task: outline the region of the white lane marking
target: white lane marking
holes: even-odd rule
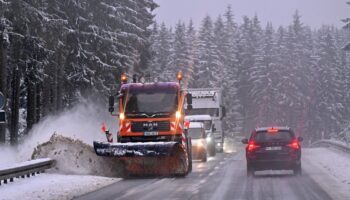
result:
[[[230,182],[231,183],[234,172],[234,170],[229,169],[229,164],[228,164],[225,169],[224,176],[223,180],[220,183],[214,193],[213,196],[211,196],[210,200],[212,200],[223,199],[225,195],[231,186]]]

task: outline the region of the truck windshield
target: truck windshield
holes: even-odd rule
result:
[[[153,92],[148,91],[142,92],[144,91],[138,91],[136,92],[130,92],[126,95],[125,112],[127,114],[152,114],[161,113],[170,114],[176,112],[178,103],[177,92],[175,91],[169,92],[171,91],[162,92],[164,91],[151,91]]]
[[[192,139],[199,139],[204,137],[203,129],[201,128],[190,128],[189,127],[188,132]]]
[[[210,120],[192,120],[192,119],[189,121],[194,122],[202,122],[204,125],[205,130],[211,130],[212,125],[212,121]]]
[[[195,108],[191,110],[186,110],[186,115],[206,115],[204,114],[216,117],[219,117],[219,108]]]

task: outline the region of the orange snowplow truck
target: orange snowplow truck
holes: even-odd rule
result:
[[[178,82],[132,83],[127,83],[127,79],[125,74],[122,75],[122,83],[120,88],[118,94],[109,98],[109,112],[113,113],[117,106],[119,113],[117,115],[119,119],[119,129],[116,143],[108,136],[110,133],[106,132],[108,142],[100,142],[94,141],[94,148],[97,155],[104,156],[116,157],[124,161],[125,168],[129,174],[142,175],[146,174],[173,175],[185,176],[192,170],[191,147],[191,141],[188,136],[184,121],[184,102],[187,101],[187,109],[191,109],[192,102],[192,98],[191,94],[185,92],[181,87],[182,73],[177,74]]]

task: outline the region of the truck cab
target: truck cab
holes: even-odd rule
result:
[[[122,143],[128,142],[167,141],[181,141],[181,137],[183,130],[183,120],[184,112],[182,104],[183,98],[179,97],[184,94],[181,93],[179,83],[169,82],[163,83],[151,83],[147,84],[137,83],[123,84],[120,90],[121,97],[119,101],[119,108],[120,112],[119,117],[119,124],[118,141]]]
[[[112,134],[103,124],[102,131],[106,134],[107,142],[98,141],[94,141],[93,145],[97,155],[104,156],[114,157],[123,161],[125,170],[128,174],[141,175],[148,174],[186,176],[192,170],[191,145],[191,139],[188,135],[184,122],[184,102],[187,101],[187,109],[191,109],[192,103],[192,96],[182,89],[181,83],[182,77],[182,73],[178,73],[177,78],[179,82],[162,82],[138,83],[135,81],[128,83],[126,74],[123,74],[121,78],[122,83],[117,94],[111,95],[109,99],[109,112],[114,116],[118,116],[119,125],[119,129],[117,133],[117,142],[113,142]]]

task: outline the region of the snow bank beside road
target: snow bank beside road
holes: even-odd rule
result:
[[[349,199],[350,193],[350,154],[346,153],[342,151],[330,148],[304,148],[302,156],[302,167],[306,172],[310,176],[322,187],[331,195],[332,199],[337,200]]]
[[[96,190],[121,180],[122,179],[110,178],[99,177],[93,176],[72,176],[52,174],[41,174],[36,176],[29,179],[19,179],[14,182],[10,182],[9,184],[3,185],[0,186],[0,200],[49,200],[68,200]]]
[[[43,143],[48,141],[54,133],[58,133],[63,136],[71,138],[80,140],[88,144],[92,145],[93,140],[99,140],[106,141],[106,136],[102,133],[101,128],[102,123],[106,121],[108,125],[116,125],[115,120],[112,124],[113,119],[105,108],[93,102],[82,102],[82,103],[56,116],[49,116],[44,119],[32,128],[28,136],[24,138],[23,143],[19,147],[19,156],[20,162],[30,158],[33,151],[36,146]],[[117,128],[115,127],[109,127],[114,135]]]
[[[303,151],[307,151],[307,154],[304,154],[310,161],[326,170],[329,174],[341,181],[341,182],[349,185],[349,191],[350,189],[350,155],[335,149],[329,148],[313,148],[311,149],[306,149]]]
[[[105,157],[100,157],[95,154],[94,150],[91,146],[86,144],[79,140],[75,140],[70,138],[65,137],[61,135],[54,134],[49,141],[40,145],[36,147],[32,157],[33,159],[42,158],[50,158],[55,160],[55,164],[53,169],[50,171],[52,172],[64,174],[87,175],[94,175],[112,177],[121,176],[123,172],[123,166],[121,162],[113,158]]]

